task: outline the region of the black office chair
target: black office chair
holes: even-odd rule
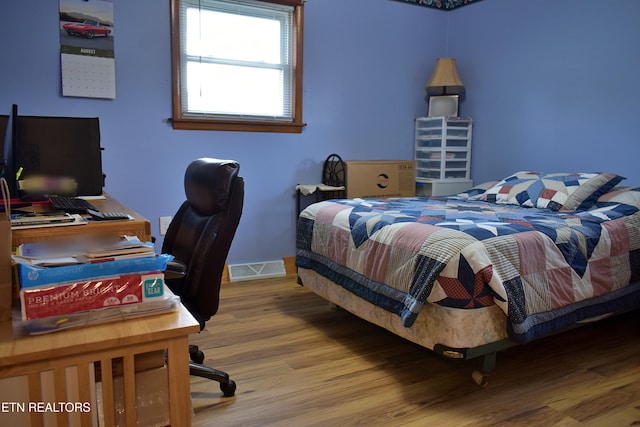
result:
[[[192,162],[187,168],[184,179],[186,199],[170,223],[163,243],[162,252],[174,256],[175,260],[169,263],[165,276],[168,287],[181,298],[183,304],[199,322],[202,331],[206,323],[218,310],[220,285],[227,255],[242,213],[244,194],[244,179],[238,175],[240,165],[235,161],[201,158]],[[225,396],[233,396],[237,387],[227,373],[202,365],[204,354],[194,345],[190,345],[189,351],[191,356],[190,369],[191,375],[207,378],[220,382],[220,388]]]

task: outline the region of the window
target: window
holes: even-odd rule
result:
[[[301,132],[305,126],[302,122],[302,72],[303,0],[172,0],[173,125],[174,129],[188,129],[281,132]]]

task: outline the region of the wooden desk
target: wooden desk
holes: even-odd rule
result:
[[[191,426],[190,384],[189,373],[188,334],[199,332],[199,325],[183,306],[179,305],[178,311],[67,330],[37,336],[15,337],[10,322],[0,322],[0,379],[26,375],[28,379],[29,402],[42,402],[42,372],[53,371],[55,402],[76,402],[74,398],[67,395],[69,387],[79,391],[79,402],[90,402],[91,372],[95,362],[100,362],[102,382],[104,416],[105,426],[115,426],[115,414],[112,360],[123,358],[124,374],[124,394],[126,426],[136,426],[136,394],[134,364],[134,355],[166,348],[171,426]],[[80,418],[80,426],[91,426],[93,413],[97,408],[91,407],[91,412],[76,412],[71,416]],[[71,417],[64,411],[55,415],[58,427],[71,425]],[[32,412],[30,416],[32,426],[44,425],[42,413]],[[67,368],[77,369],[77,375],[68,375]],[[68,383],[72,376],[73,384]]]
[[[53,402],[91,402],[93,370],[96,362],[100,362],[104,426],[115,426],[116,414],[112,362],[117,359],[123,368],[125,418],[127,426],[136,426],[136,386],[135,355],[157,351],[166,351],[170,418],[172,426],[187,426],[191,424],[190,386],[188,343],[188,334],[199,332],[199,324],[183,306],[176,311],[94,325],[33,336],[16,336],[16,332],[12,330],[12,321],[0,322],[0,379],[20,377],[25,378],[28,385],[28,402],[43,402],[43,392],[51,393],[51,380],[44,381],[44,377],[53,378],[53,387],[55,395]],[[151,239],[150,222],[106,194],[106,199],[90,201],[100,210],[125,212],[133,216],[134,220],[91,222],[86,225],[32,228],[12,230],[12,242],[14,246],[24,243],[94,234],[125,235],[135,235],[145,242]],[[91,406],[91,412],[75,412],[70,415],[66,412],[50,413],[32,412],[28,414],[31,426],[43,426],[53,416],[58,426],[76,425],[91,426],[98,408]]]
[[[89,201],[100,211],[110,212],[125,212],[135,218],[131,220],[103,221],[91,221],[85,225],[45,227],[12,230],[12,243],[14,247],[19,246],[20,244],[46,240],[58,239],[80,235],[95,234],[124,235],[138,236],[141,241],[151,241],[151,229],[150,222],[136,212],[126,207],[110,195],[105,194],[105,199]]]

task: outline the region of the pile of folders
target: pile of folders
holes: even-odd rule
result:
[[[14,257],[17,268],[17,280],[16,297],[20,302],[20,318],[27,333],[42,333],[92,323],[164,311],[175,307],[177,299],[165,286],[163,273],[172,256],[164,254],[156,254],[152,243],[139,241],[136,237],[123,236],[116,238],[95,238],[72,242],[34,243],[20,245]]]

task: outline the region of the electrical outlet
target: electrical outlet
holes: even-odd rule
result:
[[[165,235],[172,219],[172,217],[170,216],[164,216],[159,218],[159,223],[160,235]]]

